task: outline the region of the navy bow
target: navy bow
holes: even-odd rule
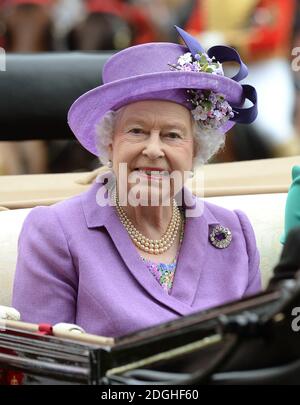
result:
[[[237,51],[233,48],[227,46],[219,45],[212,47],[206,52],[210,58],[215,57],[216,60],[221,63],[226,62],[235,62],[239,64],[240,68],[236,75],[231,78],[233,80],[238,82],[248,76],[248,69],[241,59]],[[252,122],[256,119],[258,111],[257,110],[257,96],[256,89],[250,85],[242,85],[244,99],[247,99],[251,101],[253,105],[248,108],[238,108],[233,106],[234,116],[231,120],[240,123],[245,123],[247,124]],[[193,56],[194,56],[200,52],[205,53],[204,49],[201,45],[195,38],[179,27],[175,26],[178,33],[186,45]]]

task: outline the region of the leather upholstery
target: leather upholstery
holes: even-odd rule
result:
[[[66,139],[74,137],[67,123],[67,111],[76,98],[85,92],[97,86],[102,84],[101,72],[104,64],[111,54],[103,52],[99,53],[95,52],[84,53],[80,52],[68,53],[12,54],[6,54],[6,72],[0,72],[0,140],[59,139]]]

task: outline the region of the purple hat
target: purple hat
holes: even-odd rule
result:
[[[203,106],[204,102],[218,107],[218,111],[225,111],[226,121],[219,121],[222,125],[219,129],[224,133],[230,129],[236,122],[247,123],[254,121],[257,115],[257,106],[256,91],[252,86],[239,84],[239,81],[247,77],[248,71],[237,52],[232,48],[225,46],[215,46],[209,49],[206,53],[200,44],[190,35],[180,28],[176,28],[187,47],[171,43],[149,43],[130,47],[115,54],[104,65],[102,76],[104,84],[85,93],[76,100],[71,107],[68,114],[68,123],[80,143],[93,154],[98,155],[96,143],[96,125],[109,110],[117,110],[121,107],[136,101],[149,100],[164,100],[176,102],[191,110],[195,118]],[[223,75],[221,64],[225,62],[237,62],[240,67],[238,72],[232,79]],[[254,104],[248,108],[242,108],[246,98]],[[211,95],[223,97],[212,99]]]

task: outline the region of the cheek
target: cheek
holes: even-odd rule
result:
[[[193,138],[186,143],[184,148],[184,152],[186,156],[189,167],[192,164],[195,150],[195,143]]]
[[[115,160],[115,161],[122,162],[129,162],[136,157],[136,155],[140,153],[141,148],[139,144],[130,142],[129,141],[126,137],[116,137],[114,140],[112,147],[113,147],[113,156]]]
[[[169,156],[177,167],[183,170],[190,170],[193,160],[193,154],[194,150],[193,145],[193,141],[186,141],[175,147],[171,148],[170,153],[169,151]]]

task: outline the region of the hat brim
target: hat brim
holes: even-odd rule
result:
[[[85,93],[76,100],[71,107],[68,114],[68,123],[74,134],[80,143],[89,151],[98,157],[98,152],[96,144],[96,126],[108,110],[115,110],[123,106],[140,100],[157,99],[162,99],[181,103],[175,99],[165,97],[160,97],[159,94],[168,90],[172,91],[177,90],[196,89],[211,90],[217,93],[223,94],[228,102],[233,106],[241,106],[244,102],[243,89],[241,85],[228,77],[208,73],[171,71],[161,73],[161,72],[137,76],[124,79],[105,84],[95,88]],[[221,129],[223,133],[227,132],[235,123],[229,120]]]

